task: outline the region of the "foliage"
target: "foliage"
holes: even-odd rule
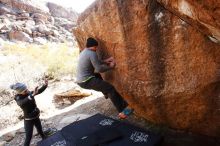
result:
[[[9,43],[8,44],[4,44],[2,48],[4,48],[0,52],[9,58],[9,60],[3,64],[2,65],[0,61],[1,67],[0,71],[5,71],[6,75],[10,72],[14,72],[10,74],[11,78],[14,78],[14,80],[19,81],[31,80],[36,79],[36,76],[39,76],[43,74],[48,77],[50,78],[54,78],[58,79],[64,76],[68,75],[75,76],[76,71],[76,67],[78,55],[78,49],[74,47],[71,47],[66,44],[58,44],[52,43],[43,45],[39,45],[19,43],[15,44]],[[1,75],[3,75],[2,73],[0,76],[0,81],[1,79]]]

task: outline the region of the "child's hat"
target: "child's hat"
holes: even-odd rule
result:
[[[25,84],[21,83],[15,83],[17,84],[10,85],[10,88],[16,91],[18,94],[21,93],[27,89],[27,86]]]

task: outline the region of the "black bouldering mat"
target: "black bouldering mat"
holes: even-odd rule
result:
[[[108,117],[100,114],[96,114],[96,115],[80,121],[75,122],[63,128],[63,129],[52,136],[38,143],[38,146],[157,146],[161,140],[160,136],[127,123],[122,122]]]
[[[110,142],[115,141],[121,138],[122,138],[122,133],[120,131],[113,127],[108,127],[106,128],[102,128],[96,131],[95,132],[78,139],[73,143],[76,143],[76,146],[94,146],[101,145],[107,143],[112,143]]]
[[[57,132],[51,136],[42,141],[41,141],[36,145],[41,146],[71,146],[69,145],[68,145],[65,139],[62,135],[61,131],[59,131]]]
[[[126,123],[122,122],[124,123],[120,123],[117,127],[117,130],[121,132],[123,136],[124,137],[115,141],[110,142],[112,143],[107,143],[102,146],[159,146],[160,143],[162,139],[161,136],[155,134],[151,132],[143,130],[142,128],[139,128],[130,124]]]
[[[61,131],[63,135],[66,139],[68,141],[72,141],[70,142],[74,143],[79,139],[83,138],[84,137],[88,137],[88,135],[91,135],[97,131],[103,128],[109,128],[107,127],[113,128],[111,127],[116,127],[120,122],[110,118],[102,115],[101,114],[97,114],[93,116],[83,120],[79,121],[78,121],[67,126],[62,129]],[[72,134],[69,134],[70,133]]]

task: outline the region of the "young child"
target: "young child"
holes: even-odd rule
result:
[[[17,83],[10,86],[10,88],[16,91],[15,100],[20,107],[23,111],[24,115],[24,125],[26,136],[24,144],[24,146],[29,146],[30,144],[33,132],[33,127],[35,126],[42,139],[46,138],[46,137],[43,132],[41,122],[39,118],[40,114],[40,110],[37,107],[34,96],[35,96],[41,93],[46,89],[48,85],[48,81],[46,80],[45,79],[45,84],[40,88],[36,87],[34,91],[30,91],[28,90],[26,85],[22,83]]]

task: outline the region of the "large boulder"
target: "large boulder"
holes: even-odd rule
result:
[[[36,28],[35,27],[35,21],[33,20],[29,20],[25,21],[25,27],[32,29]]]
[[[49,34],[50,32],[51,31],[47,28],[48,27],[42,24],[41,23],[38,27],[38,31],[43,34]]]
[[[9,32],[9,39],[13,41],[17,41],[32,42],[33,41],[31,37],[30,39],[30,36],[24,32],[20,31],[15,31],[13,30]]]
[[[77,28],[73,31],[80,48],[84,49],[86,38],[92,36],[99,40],[102,49],[101,58],[112,56],[116,59],[117,65],[113,71],[104,74],[104,78],[113,84],[116,88],[135,110],[140,115],[147,119],[156,123],[164,124],[176,129],[182,129],[207,135],[216,136],[220,136],[220,102],[219,98],[220,90],[219,74],[220,60],[220,44],[211,41],[207,36],[211,34],[198,28],[199,24],[191,24],[193,21],[186,21],[180,17],[175,12],[165,8],[155,0],[108,0],[104,1],[97,1],[79,16]],[[216,30],[219,29],[214,25],[212,25]],[[207,9],[211,6],[206,4]],[[173,3],[168,6],[171,7]]]
[[[47,21],[49,16],[39,13],[34,13],[30,16],[35,20],[36,24],[45,24]]]
[[[26,27],[21,30],[30,36],[32,36],[32,30],[30,28]]]

